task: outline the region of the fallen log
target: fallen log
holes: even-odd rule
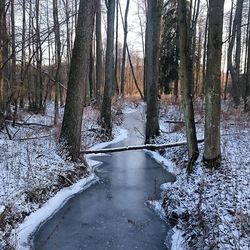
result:
[[[166,123],[175,124],[185,124],[185,122],[183,121],[167,120],[163,121]],[[195,124],[197,124],[201,123],[201,121],[196,121]]]
[[[108,148],[92,150],[83,150],[79,153],[84,154],[93,154],[106,153],[110,153],[126,151],[133,150],[140,150],[145,149],[154,151],[155,150],[166,148],[170,148],[182,146],[188,145],[186,141],[182,141],[184,142],[179,142],[171,144],[147,144],[143,145],[129,146],[113,148]],[[204,139],[201,139],[197,141],[200,143],[204,142]]]
[[[49,125],[36,123],[19,122],[15,122],[15,125],[22,126],[38,126],[42,127],[53,128],[53,125]],[[13,121],[7,120],[5,121],[8,123],[13,123]]]

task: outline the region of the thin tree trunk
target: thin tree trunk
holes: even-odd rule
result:
[[[16,41],[15,22],[15,7],[14,9],[15,4],[14,0],[11,0],[10,5],[11,3],[11,93],[14,97],[14,108],[13,121],[12,125],[15,126],[16,116],[17,116],[18,102],[19,91],[16,85]]]
[[[97,0],[98,3],[96,15],[96,96],[97,104],[100,105],[101,101],[101,94],[100,92],[103,85],[103,54],[102,43],[101,16],[101,0]]]
[[[24,83],[25,77],[24,72],[25,68],[26,56],[26,52],[25,48],[26,42],[25,43],[26,37],[26,0],[23,0],[22,3],[22,47],[21,64],[21,78],[20,95],[20,108],[23,108],[24,106]]]
[[[115,0],[108,0],[108,4],[107,23],[107,43],[106,54],[105,75],[105,80],[104,95],[102,104],[101,115],[101,123],[102,127],[105,131],[105,133],[109,136],[111,136],[112,132],[112,124],[111,109],[112,89],[114,78],[114,54],[113,56],[114,48],[114,30],[115,8]]]
[[[115,92],[118,96],[119,94],[119,82],[118,78],[119,80],[118,73],[118,52],[119,36],[119,5],[118,0],[116,2],[116,34],[115,51],[115,73],[114,78],[115,76],[114,83],[114,87],[113,85],[114,90],[114,94]]]
[[[59,85],[61,66],[61,46],[60,33],[60,29],[58,17],[58,2],[57,0],[53,0],[53,16],[54,24],[55,44],[55,49],[56,65],[55,84],[55,108],[54,125],[57,125],[59,116],[59,91],[60,86]]]
[[[125,72],[126,56],[127,37],[128,31],[128,25],[127,21],[129,9],[130,0],[127,0],[126,11],[125,9],[124,24],[124,35],[123,48],[122,61],[121,78],[121,95],[124,96],[125,77]]]
[[[243,1],[245,0],[237,0],[235,15],[232,30],[232,34],[231,39],[229,43],[228,56],[228,69],[229,69],[232,80],[232,85],[233,89],[232,94],[235,105],[238,106],[240,103],[240,90],[239,86],[240,74],[240,67],[241,47],[241,29],[242,15]],[[236,42],[235,63],[233,65],[232,59],[233,55],[233,51],[235,44],[235,39],[237,41]]]
[[[203,51],[203,55],[202,72],[202,86],[201,88],[202,96],[204,96],[205,90],[206,71],[206,67],[207,51],[207,39],[208,31],[207,33],[208,27],[208,15],[207,13],[206,23],[204,33]]]
[[[246,80],[245,86],[244,101],[244,109],[245,111],[249,111],[250,107],[249,101],[250,89],[250,5],[249,3],[248,18],[248,31],[247,38],[248,36],[247,44],[246,46],[248,47],[247,60]]]
[[[188,169],[190,170],[197,159],[199,154],[197,141],[195,124],[194,115],[192,92],[192,88],[193,84],[192,83],[193,79],[192,74],[192,67],[190,55],[190,46],[188,43],[188,30],[189,30],[187,14],[187,4],[186,0],[178,0],[178,14],[179,18],[178,22],[179,26],[179,39],[180,61],[180,74],[179,72],[181,86],[182,96],[182,104],[184,112],[185,125],[186,129],[186,133],[188,149],[188,154],[189,158]]]

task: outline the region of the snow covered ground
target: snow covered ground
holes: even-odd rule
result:
[[[163,218],[174,226],[172,233],[166,237],[172,240],[171,250],[194,249],[250,249],[250,142],[250,116],[239,109],[235,110],[227,103],[223,105],[222,118],[222,166],[218,169],[210,170],[205,168],[202,163],[203,144],[199,145],[200,157],[195,166],[193,173],[186,173],[187,150],[185,146],[150,153],[157,161],[168,167],[169,171],[176,174],[176,182],[162,185],[162,200],[154,201],[150,204]],[[18,122],[43,124],[49,126],[28,125],[18,125],[14,128],[9,125],[9,135],[4,131],[0,133],[0,248],[9,249],[14,246],[25,246],[28,240],[29,235],[45,218],[44,213],[52,214],[67,198],[83,189],[96,180],[91,168],[86,168],[84,164],[76,165],[61,156],[56,142],[59,134],[60,123],[57,127],[50,127],[53,123],[53,105],[49,104],[45,115],[34,115],[24,112],[19,117]],[[183,117],[180,105],[162,102],[160,119],[161,135],[156,139],[156,143],[168,143],[185,141],[185,130],[183,122]],[[99,113],[90,107],[86,107],[84,111],[82,134],[82,142],[83,148],[97,148],[106,147],[106,143],[93,146],[97,143],[111,140],[102,136],[101,130],[97,123]],[[195,106],[198,138],[203,138],[204,115],[202,102],[198,102]],[[122,130],[120,126],[115,126],[115,141],[126,137],[126,131]],[[122,112],[127,113],[133,112],[140,104],[127,102]],[[122,118],[121,114],[122,105],[120,102],[117,109],[113,111],[117,118],[116,123],[121,126]],[[88,159],[89,166],[98,164]]]
[[[222,164],[219,169],[206,169],[202,164],[203,144],[199,144],[200,156],[192,173],[188,174],[186,170],[187,151],[186,147],[173,148],[161,151],[161,155],[171,161],[175,164],[176,178],[176,182],[162,185],[163,194],[162,199],[159,203],[165,212],[164,216],[175,227],[172,239],[172,249],[238,249],[245,250],[250,249],[250,142],[250,118],[248,113],[242,112],[240,108],[235,110],[228,104],[223,104],[222,119]],[[170,121],[181,121],[183,118],[179,105],[167,104],[162,105],[161,114],[161,119],[160,123],[162,132],[161,136],[156,140],[157,143],[182,141],[185,137],[184,123],[170,123]],[[197,131],[198,139],[203,137],[204,116],[202,103],[198,102],[195,107],[196,111]],[[161,211],[157,206],[155,205],[156,210]],[[155,157],[159,159],[159,155]]]
[[[13,127],[8,124],[8,133],[5,131],[0,132],[0,149],[1,153],[0,158],[0,249],[11,249],[15,248],[20,249],[27,244],[29,234],[45,219],[58,209],[68,197],[85,188],[96,180],[91,167],[97,163],[88,158],[87,161],[90,168],[86,168],[84,164],[74,164],[62,155],[57,144],[59,133],[60,123],[57,127],[53,127],[53,105],[52,103],[47,106],[45,115],[36,115],[26,112],[19,115],[18,120],[20,124]],[[97,110],[87,106],[84,111],[82,131],[82,142],[83,148],[99,148],[107,146],[108,142],[101,143],[110,139],[102,136],[101,129],[97,123],[99,114]],[[115,125],[114,128],[114,142],[124,139],[127,135],[125,130]],[[121,124],[121,117],[114,122]],[[61,108],[60,113],[62,119],[63,110]],[[113,112],[118,112],[114,108]],[[27,122],[29,125],[22,124]]]

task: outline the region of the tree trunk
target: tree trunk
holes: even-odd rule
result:
[[[120,90],[119,89],[119,85],[118,68],[118,52],[119,36],[119,4],[118,0],[116,2],[116,31],[115,48],[115,70],[114,79],[113,94],[115,94],[119,95]]]
[[[97,3],[98,3],[96,15],[96,95],[97,104],[100,105],[101,99],[101,94],[100,92],[103,85],[103,55],[102,42],[101,15],[101,0],[98,0]]]
[[[161,19],[163,0],[148,0],[147,23],[147,30],[146,28],[147,36],[147,41],[146,48],[145,52],[147,60],[145,71],[146,79],[146,84],[147,94],[146,98],[147,102],[147,110],[146,114],[147,118],[146,125],[146,137],[145,141],[148,143],[154,137],[159,135],[159,119],[158,115],[159,110],[158,97],[158,92],[159,70],[159,53],[160,41],[161,23]]]
[[[121,95],[124,96],[125,77],[125,72],[126,56],[127,37],[128,29],[128,25],[127,20],[129,9],[130,0],[127,0],[126,11],[125,9],[124,24],[124,36],[123,47],[122,60],[121,77]]]
[[[13,95],[14,106],[13,121],[12,125],[15,126],[16,117],[17,115],[18,103],[19,89],[17,88],[16,79],[16,41],[15,22],[15,7],[14,9],[15,4],[14,0],[11,0],[10,4],[11,6],[11,72],[10,76],[11,84],[11,95]]]
[[[0,131],[3,127],[4,119],[6,108],[6,103],[8,99],[8,91],[9,91],[6,79],[8,71],[8,63],[5,62],[8,60],[8,37],[7,33],[6,16],[6,1],[4,0],[0,0]]]
[[[88,79],[89,58],[90,54],[91,44],[93,32],[94,18],[95,13],[96,9],[97,0],[81,0],[80,2],[76,32],[74,47],[73,49],[71,63],[69,76],[68,87],[65,109],[60,137],[60,142],[64,144],[68,151],[73,161],[75,161],[79,158],[81,143],[81,132],[82,118],[84,99],[84,93],[85,85]]]
[[[181,87],[182,97],[182,103],[184,114],[188,151],[189,158],[188,169],[190,170],[197,159],[199,154],[196,133],[193,104],[192,86],[193,76],[190,49],[190,44],[188,44],[189,37],[188,32],[189,28],[188,21],[187,8],[187,4],[186,0],[178,0],[178,14],[179,18],[178,22],[179,28],[179,39],[180,61],[180,72],[179,74]]]
[[[20,108],[23,108],[24,106],[24,85],[25,75],[26,57],[25,47],[26,43],[25,41],[26,37],[26,0],[23,0],[22,3],[22,47],[21,64],[21,78],[20,95]]]
[[[228,99],[227,98],[228,78],[229,80],[229,67],[232,55],[232,51],[231,54],[229,50],[231,50],[230,46],[230,42],[232,38],[231,39],[232,27],[233,11],[234,0],[232,0],[231,3],[231,7],[229,23],[228,35],[229,39],[229,44],[227,58],[227,66],[226,77],[224,89],[224,100]],[[230,58],[229,56],[230,54]]]
[[[207,38],[208,22],[208,15],[207,13],[206,22],[204,33],[203,51],[203,55],[202,72],[202,85],[201,90],[202,96],[204,96],[205,90],[206,71],[206,67],[207,51]]]
[[[245,111],[249,111],[250,109],[250,104],[248,98],[249,100],[250,90],[250,5],[249,3],[248,18],[248,26],[247,43],[248,52],[247,55],[247,63],[246,78],[245,88],[244,99],[244,109]]]
[[[35,94],[35,111],[42,111],[43,107],[43,99],[42,101],[43,93],[42,73],[42,49],[41,45],[40,28],[40,0],[36,0],[35,10],[36,16],[36,55],[37,53],[36,60],[36,84],[35,89],[36,87]]]
[[[210,167],[217,166],[220,162],[221,155],[220,142],[220,116],[221,106],[220,102],[221,94],[221,65],[222,43],[223,14],[224,6],[224,0],[219,1],[215,0],[209,0],[209,9],[208,13],[209,17],[208,52],[207,67],[206,79],[205,94],[205,133],[204,154],[203,158],[205,163]]]
[[[233,99],[236,106],[240,105],[240,85],[239,87],[240,79],[240,68],[241,48],[241,29],[242,17],[243,1],[245,0],[237,0],[235,15],[233,25],[232,32],[232,36],[229,44],[228,55],[228,68],[230,72],[232,80],[232,89],[233,87],[232,93]],[[235,62],[233,65],[232,59],[233,55],[233,51],[235,43],[235,39],[236,41]]]
[[[108,7],[107,20],[107,43],[106,54],[105,75],[105,80],[104,95],[102,104],[101,115],[101,123],[102,127],[105,131],[105,133],[109,136],[111,136],[112,132],[112,123],[111,110],[112,88],[114,80],[114,57],[113,52],[114,54],[114,30],[115,8],[115,0],[108,0],[108,4],[107,9]]]
[[[59,88],[60,88],[59,84],[59,80],[61,68],[61,48],[60,33],[60,29],[58,17],[58,2],[57,0],[53,0],[53,15],[54,25],[55,43],[55,47],[56,61],[55,65],[56,65],[55,84],[55,108],[54,125],[57,125],[59,116]]]

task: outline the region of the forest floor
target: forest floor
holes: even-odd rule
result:
[[[173,242],[172,249],[180,250],[180,244],[185,249],[236,249],[245,250],[250,249],[250,140],[250,118],[249,113],[244,113],[242,106],[237,109],[233,108],[231,103],[227,102],[222,104],[221,125],[221,140],[222,158],[221,167],[217,169],[208,169],[203,165],[202,160],[203,151],[204,147],[203,143],[199,144],[200,156],[191,173],[186,172],[187,158],[187,148],[186,146],[164,150],[160,152],[162,156],[175,164],[176,182],[162,185],[162,200],[151,204],[158,210],[173,224],[175,233],[172,237]],[[183,116],[180,105],[167,101],[163,101],[161,106],[160,119],[161,135],[154,141],[157,143],[170,143],[185,140],[185,129],[183,123],[170,123],[170,121],[183,121]],[[199,139],[203,138],[204,124],[204,105],[202,101],[195,102],[195,116],[197,131],[197,136]]]
[[[64,153],[57,143],[63,114],[63,108],[60,109],[60,121],[57,126],[53,126],[53,115],[54,105],[51,103],[47,105],[45,114],[34,114],[27,111],[19,112],[16,126],[12,128],[11,121],[7,126],[7,130],[0,131],[0,227],[0,250],[5,249],[15,249],[17,238],[17,226],[29,215],[38,209],[49,199],[62,189],[70,186],[79,181],[81,185],[73,188],[68,194],[70,197],[74,192],[78,192],[90,181],[94,181],[91,166],[86,167],[86,163],[73,164],[70,160],[63,156]],[[92,107],[86,107],[84,110],[82,130],[82,148],[86,149],[95,145],[101,147],[107,146],[101,142],[111,141],[113,138],[107,138],[102,134],[100,126],[98,124],[99,111]],[[120,110],[120,104],[116,103],[115,109],[113,109],[113,114],[116,118],[114,124],[114,130],[113,134],[116,140],[120,140],[124,138],[124,132],[118,125],[122,123],[122,118]],[[62,195],[57,202],[59,206],[67,196]],[[93,162],[88,162],[89,166]]]
[[[199,144],[200,156],[191,174],[186,172],[187,150],[185,146],[152,153],[153,158],[163,163],[167,161],[172,167],[168,169],[176,175],[176,183],[162,185],[162,199],[158,201],[151,201],[152,206],[173,224],[174,228],[173,240],[172,249],[181,250],[181,244],[184,249],[250,249],[250,154],[250,119],[249,114],[243,112],[241,107],[235,110],[229,103],[223,103],[221,132],[222,136],[222,164],[220,168],[211,170],[205,168],[202,163],[203,143]],[[86,168],[85,164],[74,164],[64,157],[56,142],[59,135],[60,125],[53,127],[53,104],[49,104],[44,115],[36,115],[26,112],[19,113],[18,123],[14,129],[9,123],[7,131],[0,132],[0,222],[0,248],[9,249],[15,244],[15,229],[20,222],[31,213],[41,207],[47,200],[64,187],[68,187],[85,177],[85,179],[91,181],[92,168]],[[161,135],[154,142],[159,143],[169,143],[185,141],[185,131],[182,114],[180,104],[167,100],[162,100],[160,114]],[[88,148],[97,143],[110,140],[102,136],[101,129],[97,123],[99,112],[93,108],[87,107],[84,111],[82,134],[82,141],[83,149]],[[197,132],[198,138],[203,138],[204,116],[204,107],[202,101],[197,101],[195,105]],[[115,119],[114,134],[115,138],[122,133],[122,108],[124,104],[118,103],[113,111]],[[138,103],[127,103],[125,107],[127,112],[138,107]],[[63,109],[60,112],[62,118]]]

